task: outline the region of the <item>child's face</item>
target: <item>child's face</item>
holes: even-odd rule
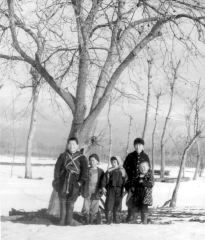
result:
[[[118,161],[117,160],[113,160],[112,159],[111,164],[113,168],[118,167]]]
[[[72,140],[68,142],[67,145],[67,149],[68,149],[70,153],[75,153],[78,149],[79,146],[76,141]]]
[[[90,164],[91,168],[96,168],[98,164],[97,158],[96,160],[94,157],[91,157],[90,160]]]
[[[142,152],[144,148],[143,144],[137,144],[134,146],[136,151],[137,151],[138,154]]]
[[[139,167],[140,173],[145,174],[148,172],[149,168],[149,164],[146,162],[144,162],[140,164]]]

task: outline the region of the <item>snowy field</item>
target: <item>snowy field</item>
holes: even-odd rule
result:
[[[123,239],[138,239],[142,240],[151,238],[152,240],[187,239],[205,240],[205,224],[200,222],[182,221],[176,221],[172,224],[151,224],[147,225],[135,224],[129,224],[90,226],[69,227],[69,226],[62,227],[54,225],[36,224],[30,224],[16,223],[9,221],[2,221],[1,225],[2,235],[2,239],[10,240],[15,239],[36,239],[40,240],[47,239],[51,240],[60,239],[78,240],[79,239],[87,240],[96,239],[110,239],[114,240]],[[52,191],[53,166],[43,166],[33,167],[33,180],[24,179],[24,166],[19,166],[0,165],[0,189],[1,211],[1,216],[7,216],[11,208],[20,209],[27,211],[33,211],[48,207],[49,198]],[[182,182],[181,185],[177,202],[177,209],[181,211],[192,212],[194,217],[195,213],[205,212],[205,176],[195,181]],[[153,191],[154,208],[161,207],[165,202],[171,198],[172,193],[175,183],[162,183],[156,182]],[[75,205],[75,211],[81,211],[83,198],[79,198]],[[54,160],[44,159],[32,159],[36,163],[54,163]],[[185,176],[193,178],[194,169],[186,169]],[[169,167],[172,178],[177,176],[177,168]],[[0,162],[6,162],[13,161],[12,158],[0,156]],[[23,158],[17,158],[14,162],[23,162]],[[125,199],[123,201],[123,209],[126,210]],[[100,166],[105,169],[105,165]]]

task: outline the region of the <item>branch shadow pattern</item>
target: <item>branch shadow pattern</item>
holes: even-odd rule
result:
[[[160,208],[151,208],[149,212],[149,219],[148,224],[172,224],[176,222],[194,222],[205,223],[205,209],[182,209]],[[41,209],[37,211],[32,212],[28,212],[21,210],[12,209],[9,213],[9,216],[1,216],[1,222],[7,222],[9,221],[15,223],[29,224],[46,225],[46,226],[53,225],[58,225],[59,219],[55,217],[48,214],[46,209]],[[74,212],[73,217],[75,225],[76,226],[80,225],[84,225],[84,216],[79,212]],[[120,216],[120,223],[126,223],[127,211],[121,211]],[[140,218],[140,214],[137,214],[136,218],[129,224],[140,224],[141,222]],[[101,222],[102,224],[106,223],[104,211],[101,211]]]

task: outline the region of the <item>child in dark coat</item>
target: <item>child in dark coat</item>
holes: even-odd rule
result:
[[[104,173],[104,171],[98,167],[99,162],[99,158],[97,154],[91,154],[89,157],[89,161],[88,180],[86,183],[84,197],[84,201],[83,205],[82,212],[85,217],[85,222],[86,224],[90,223],[90,224],[94,223],[98,223],[99,206],[99,202],[100,198],[102,195],[102,188]]]
[[[120,219],[119,218],[119,214],[121,210],[121,206],[123,195],[124,182],[125,178],[125,174],[124,169],[120,166],[119,161],[116,157],[112,156],[110,162],[111,160],[111,163],[112,167],[108,169],[105,175],[105,187],[104,192],[106,192],[105,210],[106,214],[106,220],[109,225],[112,221],[115,223],[119,223]]]
[[[88,167],[87,158],[78,150],[79,146],[77,138],[73,137],[73,138],[68,139],[65,152],[60,155],[55,165],[54,173],[53,188],[58,192],[58,196],[60,201],[60,220],[59,225],[73,225],[73,215],[74,205],[76,201],[80,194],[80,190],[82,186],[83,187],[87,180]]]
[[[137,211],[141,213],[141,220],[143,224],[147,224],[148,212],[148,206],[151,206],[153,202],[152,197],[152,190],[154,183],[154,178],[148,162],[146,161],[142,161],[139,166],[140,175],[132,182],[131,193],[131,195],[127,202],[128,207],[130,207],[135,212]]]

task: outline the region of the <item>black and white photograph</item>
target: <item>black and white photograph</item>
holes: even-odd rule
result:
[[[0,240],[7,240],[123,240],[205,240],[205,36],[205,0],[0,0],[0,218]]]

